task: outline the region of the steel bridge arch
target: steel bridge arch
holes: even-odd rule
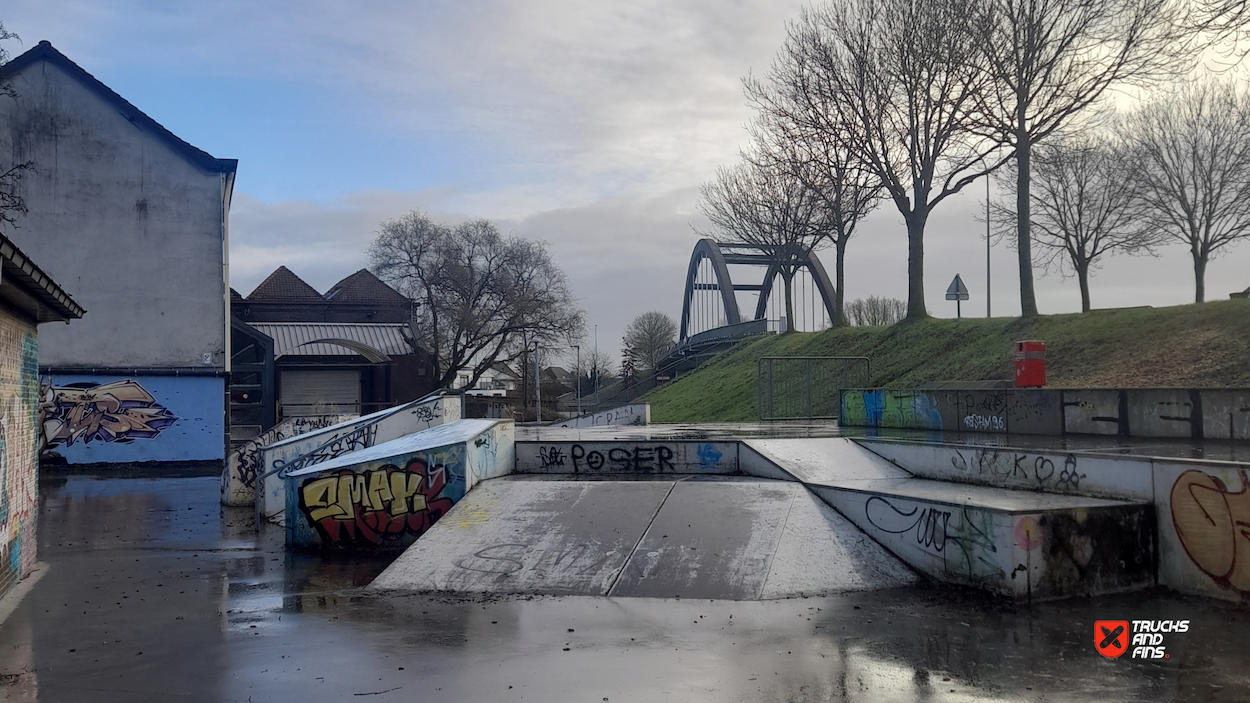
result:
[[[745,290],[760,293],[753,320],[765,319],[774,282],[780,271],[767,254],[759,253],[758,249],[742,245],[722,245],[709,238],[702,238],[695,245],[688,267],[680,326],[679,344],[683,344],[690,338],[689,329],[693,299],[697,290],[715,289],[719,291],[725,310],[726,326],[744,322],[737,302],[736,291]],[[820,293],[830,320],[834,319],[833,305],[835,290],[821,261],[809,251],[804,256],[798,268],[808,270],[816,288]],[[728,268],[729,264],[740,265],[765,266],[766,270],[761,284],[733,284]],[[716,279],[716,284],[698,284],[697,279],[700,264],[705,258],[710,262]]]
[[[704,258],[710,261],[717,280],[717,284],[725,309],[727,324],[739,324],[742,320],[725,258],[718,243],[708,238],[702,238],[695,245],[688,268],[680,327],[679,342],[685,342],[688,337],[688,326],[699,265]]]

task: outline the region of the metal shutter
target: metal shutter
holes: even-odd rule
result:
[[[360,413],[361,387],[359,369],[327,369],[323,370],[285,370],[281,371],[280,400],[283,417]]]

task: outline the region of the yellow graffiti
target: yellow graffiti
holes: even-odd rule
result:
[[[1174,525],[1182,546],[1197,566],[1218,582],[1241,591],[1250,591],[1250,495],[1247,491],[1247,475],[1242,473],[1242,490],[1232,494],[1220,479],[1195,470],[1181,473],[1174,485],[1171,494],[1171,509]]]
[[[358,474],[333,476],[309,481],[301,488],[303,500],[311,520],[316,522],[326,518],[341,520],[351,520],[355,518],[358,504],[365,512],[378,511],[387,509],[393,518],[427,509],[426,497],[419,492],[423,476],[419,474],[394,471],[379,470]]]

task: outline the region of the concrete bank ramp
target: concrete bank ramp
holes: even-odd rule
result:
[[[913,583],[916,575],[871,539],[797,483],[758,479],[722,478],[668,478],[661,480],[559,480],[514,476],[487,481],[470,493],[375,580],[373,590],[756,600],[892,587]]]

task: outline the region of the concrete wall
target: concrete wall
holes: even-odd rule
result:
[[[38,498],[36,445],[38,414],[38,343],[34,326],[0,310],[0,597],[20,579],[30,574],[35,562],[37,546],[36,533]]]
[[[906,563],[941,581],[974,586],[1016,599],[1043,599],[1106,593],[1148,586],[1153,582],[1153,533],[1150,506],[1128,505],[1048,511],[1040,514],[1006,512],[874,493],[812,486],[813,491]]]
[[[89,313],[72,326],[50,325],[42,332],[42,366],[128,367],[226,367],[226,326],[225,226],[228,200],[227,177],[192,163],[160,136],[132,123],[111,103],[58,66],[45,60],[27,66],[11,81],[20,98],[0,101],[0,151],[14,162],[33,160],[36,168],[23,176],[21,190],[29,211],[8,235]]]
[[[304,548],[316,547],[355,550],[397,549],[410,545],[480,481],[511,473],[513,465],[514,423],[502,420],[466,441],[401,453],[390,456],[285,478],[285,521],[288,545]]]
[[[1012,489],[1041,491],[1052,493],[1143,501],[1154,501],[1153,470],[1149,459],[1092,453],[1050,451],[989,446],[981,447],[958,444],[941,444],[895,440],[866,440],[859,440],[859,444],[916,476],[926,478]]]
[[[1108,455],[1096,453],[1039,451],[1024,449],[932,444],[895,440],[857,440],[863,446],[919,477],[1008,488],[1142,501],[1153,504],[1154,531],[1158,542],[1158,583],[1182,592],[1241,602],[1250,601],[1250,546],[1240,526],[1250,523],[1250,479],[1245,465],[1229,462]]]
[[[516,469],[517,473],[580,474],[731,474],[739,472],[738,442],[662,441],[618,441],[552,442],[521,442],[516,445]]]
[[[225,378],[209,376],[180,377],[170,376],[58,375],[44,375],[40,383],[42,433],[41,450],[44,461],[64,461],[71,464],[207,461],[223,459],[224,451],[225,422],[223,406]]]
[[[1250,602],[1250,541],[1245,532],[1250,522],[1250,480],[1244,467],[1228,464],[1156,460],[1153,465],[1160,530],[1159,553],[1160,562],[1159,583],[1183,592],[1242,602]]]
[[[362,449],[439,425],[460,419],[460,398],[456,396],[441,396],[430,400],[410,403],[269,445],[262,450],[262,470],[256,487],[255,504],[258,521],[268,521],[283,525],[286,505],[284,476],[286,472],[314,465]]]
[[[1042,435],[1109,435],[1114,436],[1237,439],[1250,439],[1250,390],[1192,389],[1071,389],[933,390],[863,389],[842,392],[840,425],[886,429],[920,429],[938,432],[967,432]]]
[[[225,469],[222,474],[221,491],[221,501],[224,506],[249,506],[255,503],[256,478],[260,475],[263,448],[277,442],[352,420],[357,416],[307,416],[288,418],[264,433],[246,442],[229,455]]]
[[[632,404],[577,417],[561,422],[551,424],[554,427],[579,428],[612,425],[650,425],[650,404],[642,404]]]

